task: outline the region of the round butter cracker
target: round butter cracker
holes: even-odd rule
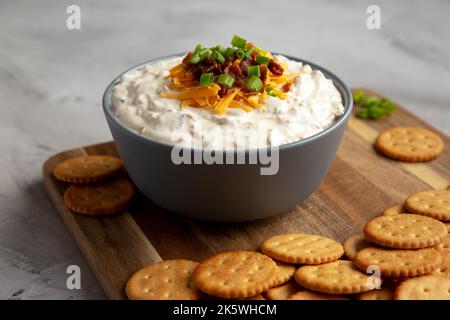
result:
[[[276,275],[275,280],[274,287],[279,286],[287,282],[292,279],[295,273],[296,269],[296,267],[292,265],[281,262],[278,262],[277,265]]]
[[[405,210],[403,205],[402,204],[398,204],[393,206],[392,206],[383,210],[384,211],[380,214],[383,216],[386,216],[403,213],[406,213],[406,210]]]
[[[324,237],[316,235],[304,234],[284,234],[271,237],[262,243],[261,248],[262,252],[274,259],[288,263],[299,264],[320,264],[337,260],[344,254],[343,246],[334,240]]]
[[[134,187],[128,179],[122,177],[118,177],[113,180],[92,184],[73,184],[67,189],[64,195],[64,202],[67,207],[77,213],[94,216],[113,214],[122,212],[126,210],[132,202],[135,196],[135,192]]]
[[[444,148],[444,144],[442,138],[436,134],[428,130],[422,128],[405,126],[403,127],[397,127],[386,129],[376,138],[375,147],[378,151],[386,156],[396,160],[411,162],[418,162],[429,161],[438,157],[442,152]]]
[[[110,156],[84,156],[67,159],[56,165],[53,171],[54,176],[59,180],[72,183],[89,183],[101,181],[109,179],[117,175],[123,167],[123,162],[119,158]]]
[[[193,278],[196,287],[202,291],[210,295],[230,299],[251,297],[259,294],[273,286],[276,282],[277,270],[277,265],[271,258],[257,252],[245,251],[231,251],[218,254],[200,263],[194,273]]]
[[[450,221],[450,190],[428,190],[426,191],[418,192],[410,197],[406,200],[405,207],[409,212],[430,217],[438,220],[445,221]]]
[[[405,280],[398,286],[395,292],[395,300],[450,300],[450,277],[442,277],[431,275],[426,275]]]
[[[372,244],[368,241],[365,239],[364,234],[356,234],[346,239],[343,244],[344,252],[346,257],[350,260],[354,260],[356,256],[357,253],[363,249],[369,247],[374,246],[374,244]]]
[[[413,277],[425,274],[431,273],[440,266],[442,261],[441,254],[433,248],[427,248],[415,250],[400,250],[376,248],[374,247],[361,250],[356,256],[354,263],[362,271],[366,272],[369,267],[378,267],[381,274],[381,276],[392,277]]]
[[[331,294],[351,294],[369,291],[370,289],[368,285],[370,276],[359,270],[355,267],[352,261],[338,260],[333,262],[317,265],[303,266],[298,269],[295,274],[295,279],[297,283],[306,288],[315,291]]]
[[[201,292],[196,289],[192,282],[192,274],[198,265],[196,261],[182,260],[168,260],[149,265],[139,270],[131,276],[126,285],[126,291],[127,297],[131,300],[197,300],[202,296]]]
[[[365,225],[364,230],[365,238],[372,242],[386,247],[402,249],[418,249],[433,246],[438,243],[447,236],[448,232],[446,226],[440,221],[424,216],[413,214],[398,214],[389,216],[380,216],[371,220]]]

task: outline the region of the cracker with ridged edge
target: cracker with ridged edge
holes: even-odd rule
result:
[[[306,288],[315,291],[331,294],[350,294],[363,292],[371,290],[368,285],[370,276],[359,270],[355,267],[352,261],[342,260],[338,260],[336,261],[318,265],[309,265],[300,267],[295,274],[295,279],[297,283]]]
[[[450,255],[443,255],[442,257],[442,261],[439,267],[434,270],[431,274],[439,276],[443,276],[450,277]]]
[[[225,298],[245,298],[257,295],[273,286],[276,280],[277,265],[271,258],[260,253],[248,251],[231,251],[218,254],[200,263],[194,272],[193,279],[197,288],[210,295]]]
[[[68,159],[63,161],[56,165],[53,171],[54,176],[59,180],[72,183],[89,183],[101,181],[109,179],[117,175],[123,167],[123,162],[119,158],[110,156],[83,156]]]
[[[365,272],[371,266],[378,266],[381,276],[390,277],[412,277],[430,273],[440,266],[442,261],[441,254],[433,248],[428,248],[413,250],[402,250],[375,248],[367,248],[360,251],[356,256],[354,263],[359,269]]]
[[[442,256],[442,262],[440,266],[435,270],[431,273],[435,275],[450,276],[450,235],[449,235],[441,241],[441,242],[434,246],[434,248],[440,252]]]
[[[450,255],[450,235],[448,234],[447,236],[443,238],[440,242],[435,245],[434,248],[437,250],[444,256]]]
[[[291,295],[299,291],[300,291],[301,287],[294,281],[290,281],[280,286],[274,287],[267,290],[264,294],[267,299],[272,300],[284,300],[288,299]]]
[[[64,202],[67,207],[77,213],[95,216],[113,214],[122,212],[126,210],[132,202],[135,196],[135,192],[133,184],[127,179],[122,177],[118,177],[113,180],[92,184],[73,184],[67,189],[64,195]]]
[[[344,252],[345,256],[350,260],[354,260],[356,256],[357,253],[363,249],[369,247],[374,246],[375,245],[371,243],[365,239],[364,234],[356,234],[346,239],[343,244]]]
[[[396,160],[411,162],[418,162],[429,161],[438,157],[442,152],[444,148],[444,144],[442,138],[436,134],[426,129],[415,127],[408,127],[395,127],[384,130],[377,138],[375,144],[375,148],[381,153],[386,156]]]
[[[388,216],[402,213],[406,213],[406,209],[404,208],[403,204],[399,204],[392,206],[385,209],[383,211],[381,214],[383,216]]]
[[[418,249],[432,246],[438,243],[447,236],[448,232],[446,226],[440,221],[424,216],[413,214],[398,214],[390,216],[380,216],[373,219],[366,223],[364,230],[365,238],[372,242],[386,247],[402,249]]]
[[[411,196],[406,200],[405,204],[405,208],[410,212],[416,214],[427,216],[438,220],[445,221],[450,221],[450,190],[428,190],[426,191],[419,192]]]
[[[303,290],[305,291],[300,291],[295,293],[288,298],[288,300],[349,300],[349,298],[341,295],[337,295],[321,293],[307,290]]]
[[[295,273],[296,269],[296,267],[292,265],[281,262],[277,262],[277,267],[275,280],[274,287],[279,286],[287,282],[292,279]]]
[[[441,277],[433,275],[426,275],[405,280],[398,286],[395,292],[395,300],[450,300],[450,277]]]
[[[199,263],[181,259],[179,260],[167,260],[146,266],[139,270],[131,276],[126,285],[126,291],[127,297],[131,300],[198,300],[202,295],[200,291],[196,289],[192,282],[192,274]]]
[[[264,241],[261,246],[262,252],[274,259],[288,263],[301,264],[320,264],[337,260],[344,254],[343,246],[334,240],[322,236],[307,234],[284,234],[280,235],[274,236]]]

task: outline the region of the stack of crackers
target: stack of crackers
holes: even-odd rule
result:
[[[238,299],[304,300],[347,299],[355,298],[363,300],[398,299],[450,299],[450,238],[448,232],[450,217],[450,190],[430,190],[411,195],[404,204],[386,209],[380,216],[369,221],[364,228],[364,233],[348,238],[343,245],[332,239],[317,235],[305,234],[287,234],[274,236],[261,243],[261,252],[245,251],[233,251],[220,253],[200,263],[186,260],[168,260],[147,266],[132,275],[126,286],[126,292],[129,299],[198,299],[203,298]]]
[[[76,213],[93,216],[106,215],[118,213],[125,211],[132,202],[135,195],[135,190],[133,185],[126,176],[123,167],[122,161],[116,157],[100,155],[102,156],[85,156],[72,158],[64,161],[55,166],[53,173],[57,179],[71,184],[64,193],[64,202],[66,206]]]
[[[407,300],[418,299],[422,300],[435,299],[450,299],[450,237],[448,233],[450,229],[450,190],[429,190],[416,193],[408,198],[404,203],[385,209],[380,216],[373,219],[365,225],[363,234],[352,236],[343,243],[346,256],[353,261],[359,269],[366,270],[370,267],[377,269],[383,279],[388,279],[382,289],[368,293],[359,295],[359,299],[403,299]]]

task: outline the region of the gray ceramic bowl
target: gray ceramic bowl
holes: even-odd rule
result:
[[[205,220],[233,222],[256,220],[282,213],[298,204],[311,194],[320,184],[331,164],[341,140],[353,106],[351,91],[338,77],[324,68],[304,60],[289,56],[285,57],[310,65],[314,69],[318,69],[328,78],[332,80],[342,96],[345,112],[332,126],[315,135],[303,140],[279,146],[279,172],[275,175],[260,175],[260,164],[210,165],[205,164],[187,165],[175,165],[171,160],[171,152],[173,146],[148,139],[122,124],[110,109],[110,100],[113,87],[124,73],[176,55],[172,55],[145,62],[126,71],[114,79],[105,91],[103,98],[103,107],[106,118],[120,155],[131,178],[140,191],[155,203],[173,213]],[[249,150],[245,151],[230,151],[235,157],[237,152],[248,154]]]

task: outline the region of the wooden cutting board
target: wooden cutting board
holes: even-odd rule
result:
[[[51,174],[55,165],[61,161],[75,156],[101,154],[117,155],[114,143],[110,142],[65,151],[48,158],[43,167],[43,179],[50,197],[81,251],[103,287],[108,297],[112,299],[125,299],[124,287],[130,275],[144,265],[164,259],[183,258],[199,261],[220,251],[244,249],[257,250],[260,243],[271,235],[290,232],[316,233],[342,241],[347,237],[361,231],[366,221],[380,213],[384,208],[402,202],[407,196],[420,190],[433,188],[440,189],[446,188],[450,180],[450,139],[445,135],[399,106],[393,116],[378,121],[362,120],[352,117],[340,148],[329,172],[318,190],[302,203],[277,217],[246,223],[216,223],[197,221],[170,214],[141,195],[127,213],[101,218],[94,218],[75,214],[65,207],[62,194],[69,185],[56,180]],[[444,139],[446,148],[443,154],[432,162],[415,164],[398,162],[385,158],[374,151],[372,145],[378,133],[385,128],[400,125],[410,125],[424,127],[436,132]],[[379,95],[366,89],[367,94]]]

